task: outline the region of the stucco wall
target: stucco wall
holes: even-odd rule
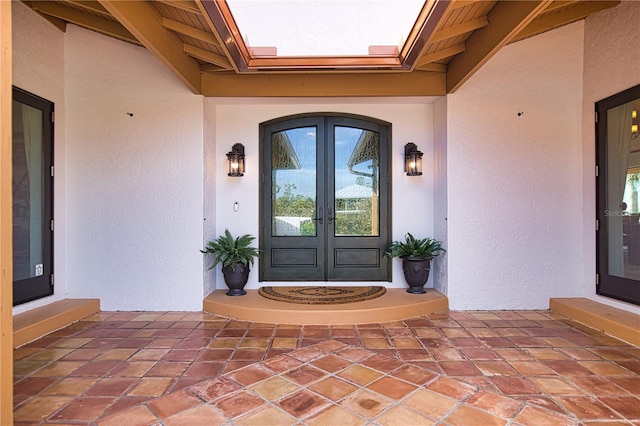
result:
[[[203,133],[203,97],[193,94],[150,53],[144,49],[69,25],[65,37],[65,84],[67,127],[67,286],[70,297],[100,297],[103,310],[201,310],[203,297],[202,274],[202,247]]]
[[[216,155],[216,127],[215,117],[216,105],[204,99],[204,137],[203,156],[204,160],[203,165],[204,180],[203,195],[203,232],[201,246],[206,247],[207,241],[217,236],[216,220],[217,202],[216,184],[217,180],[216,174],[218,170]],[[202,279],[203,283],[203,293],[205,296],[216,290],[216,274],[209,269],[211,259],[204,259]],[[223,288],[226,286],[222,283]]]
[[[451,309],[547,309],[549,298],[575,296],[582,293],[584,254],[582,249],[583,213],[581,119],[583,22],[578,22],[547,33],[506,46],[454,94],[448,96],[448,143],[447,147],[448,207],[448,295]]]
[[[54,127],[54,163],[57,171],[54,180],[54,219],[57,227],[54,236],[54,269],[55,279],[54,295],[15,307],[13,313],[19,313],[64,298],[67,292],[66,284],[65,239],[66,208],[65,145],[64,51],[64,34],[21,2],[12,2],[13,85],[53,102],[56,115],[56,121]]]
[[[447,162],[447,98],[443,97],[434,103],[434,143],[433,166],[434,192],[434,238],[443,242],[445,249],[449,248],[448,233],[448,198],[447,181],[448,177]],[[448,257],[446,252],[441,255],[433,262],[434,283],[433,287],[443,294],[448,294]]]
[[[586,237],[583,242],[584,274],[582,294],[596,301],[640,313],[640,307],[605,297],[597,296],[595,292],[595,256],[596,250],[593,223],[595,219],[595,180],[594,176],[595,154],[595,137],[594,126],[596,102],[640,83],[640,1],[623,1],[617,7],[600,12],[585,19],[584,34],[584,84],[582,126],[583,134],[583,157],[584,225],[583,232]]]
[[[250,233],[257,236],[259,232],[259,123],[279,117],[306,112],[339,112],[364,115],[392,122],[392,227],[394,239],[402,238],[406,232],[427,236],[433,236],[433,178],[431,173],[433,149],[433,98],[389,98],[353,99],[349,98],[331,99],[221,99],[206,98],[205,103],[207,114],[205,121],[215,122],[216,134],[216,165],[208,164],[205,174],[216,173],[216,187],[205,188],[205,197],[216,198],[216,210],[209,209],[205,211],[205,222],[213,216],[216,223],[216,230],[209,229],[205,239],[213,239],[227,227],[234,234]],[[407,177],[403,172],[403,149],[406,142],[414,142],[424,154],[423,167],[426,173],[419,177]],[[226,154],[233,144],[239,142],[245,144],[247,173],[241,178],[228,178]],[[205,277],[205,287],[226,288],[219,267],[214,271],[209,271]],[[399,259],[393,259],[393,281],[388,287],[406,287]],[[257,269],[252,271],[246,289],[259,289]],[[236,201],[240,204],[237,212],[232,208]],[[432,276],[426,286],[432,286]],[[295,283],[278,283],[282,285],[295,285]]]

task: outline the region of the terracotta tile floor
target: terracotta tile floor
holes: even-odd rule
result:
[[[640,349],[584,327],[547,311],[448,312],[399,322],[342,326],[301,326],[258,324],[232,320],[205,313],[145,313],[137,312],[99,313],[15,350],[15,425],[28,425],[218,425],[640,425]]]

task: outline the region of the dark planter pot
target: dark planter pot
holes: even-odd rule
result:
[[[403,270],[406,282],[410,286],[407,290],[408,293],[417,294],[422,294],[427,291],[423,288],[429,277],[430,265],[432,257],[426,258],[402,257],[403,261]]]
[[[250,269],[249,264],[245,265],[241,262],[235,264],[235,271],[230,267],[223,267],[222,270],[225,282],[229,289],[226,295],[231,296],[239,296],[247,294],[243,287],[247,284]]]

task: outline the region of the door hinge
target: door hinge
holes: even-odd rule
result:
[[[598,177],[599,175],[599,167],[597,164],[595,167],[595,176]]]
[[[600,274],[596,274],[596,285],[599,285],[600,283]]]
[[[597,110],[595,113],[595,123],[598,123],[598,119],[599,119]]]
[[[53,110],[51,113],[51,122],[54,123],[55,121],[55,113]]]
[[[599,221],[600,220],[596,219],[596,227],[595,225],[596,231],[599,231]]]
[[[54,168],[53,164],[50,168],[50,176],[53,177],[54,175]]]
[[[50,284],[52,288],[54,285],[54,276],[52,273],[50,276]]]
[[[53,231],[54,229],[54,221],[52,220],[50,220],[50,230]]]

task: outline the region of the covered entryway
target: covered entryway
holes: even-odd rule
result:
[[[290,116],[261,124],[261,228],[260,241],[263,254],[261,258],[260,281],[390,281],[389,261],[382,256],[390,240],[390,206],[389,123],[361,116],[327,114],[315,115]]]

